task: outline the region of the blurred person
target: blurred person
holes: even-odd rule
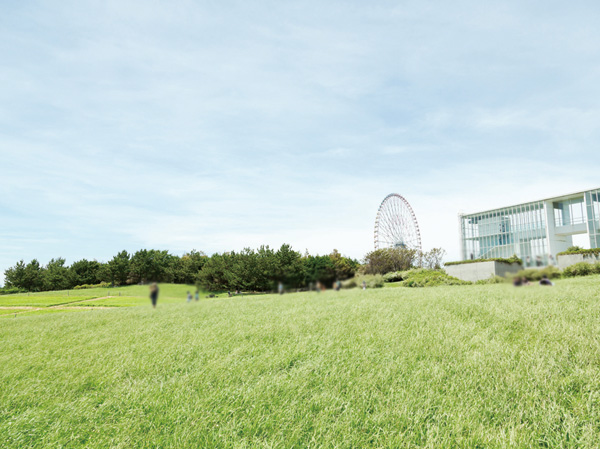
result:
[[[542,265],[542,259],[540,255],[537,255],[536,258],[536,265],[537,267],[541,267]]]
[[[367,284],[366,286],[366,281],[363,280],[362,283],[362,289],[365,290],[366,290]]]
[[[525,261],[526,267],[529,267],[531,264],[531,260],[530,256],[527,256]]]
[[[284,287],[282,282],[279,282],[278,285],[278,292],[281,296],[284,292]]]
[[[156,283],[152,283],[150,286],[150,297],[152,304],[153,308],[156,308],[159,291],[158,287]]]
[[[553,266],[554,264],[554,259],[551,253],[548,258],[549,262],[550,263],[548,264]]]
[[[335,289],[336,291],[340,291],[341,289],[341,281],[339,280],[337,280],[335,285]]]
[[[523,279],[520,277],[518,276],[513,279],[513,286],[518,287],[523,285]]]
[[[195,293],[195,301],[199,301],[199,290],[196,290]]]
[[[187,291],[187,301],[188,303],[192,301],[192,295],[190,291]]]
[[[553,282],[548,279],[547,275],[543,275],[542,279],[539,282],[540,285],[543,286],[552,286],[554,285]]]

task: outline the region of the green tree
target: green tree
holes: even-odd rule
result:
[[[329,287],[331,286],[336,279],[336,275],[334,263],[329,255],[319,256],[305,255],[304,260],[304,270],[305,284],[314,283],[319,282]]]
[[[199,252],[193,249],[191,252],[184,254],[181,258],[174,256],[171,262],[171,272],[170,276],[175,283],[192,284],[196,282],[198,274],[208,259],[208,258],[203,252]]]
[[[421,261],[420,265],[424,268],[435,270],[441,269],[442,260],[446,253],[445,249],[439,248],[432,248],[430,251],[421,253],[420,257]]]
[[[118,285],[125,285],[129,279],[131,266],[130,256],[127,251],[123,250],[111,259],[106,265],[106,272],[109,278],[110,279],[102,279]]]
[[[389,272],[403,271],[409,269],[417,262],[418,256],[418,250],[401,248],[387,248],[383,249],[380,249],[367,253],[364,259],[365,265],[365,274],[385,274]]]
[[[277,282],[281,282],[286,286],[292,288],[297,288],[304,285],[304,266],[301,253],[294,251],[289,244],[283,244],[274,255],[275,263],[275,279]]]
[[[175,257],[171,255],[165,250],[149,250],[143,249],[138,251],[132,256],[130,265],[132,276],[135,282],[158,282],[171,281],[171,273],[172,275],[171,265]]]
[[[60,290],[67,289],[71,286],[71,282],[69,274],[69,270],[65,265],[65,258],[60,258],[54,259],[53,257],[45,267],[43,278],[44,282],[44,290]]]
[[[198,285],[209,291],[221,291],[229,289],[229,281],[226,276],[227,268],[227,260],[228,256],[216,253],[209,258],[204,265],[198,276]]]
[[[37,259],[33,259],[25,268],[24,284],[23,287],[29,291],[39,291],[43,290],[44,286],[44,269],[40,265]]]
[[[89,261],[83,258],[82,260],[74,262],[69,268],[72,286],[87,284],[96,284],[99,280],[98,278],[101,265],[97,260]]]
[[[5,287],[9,287],[26,288],[26,267],[23,260],[20,260],[15,266],[8,269],[4,271],[5,281]]]
[[[350,278],[354,276],[356,271],[359,267],[359,263],[352,259],[342,256],[335,248],[329,256],[332,261],[334,267],[335,275],[336,279],[343,280]]]

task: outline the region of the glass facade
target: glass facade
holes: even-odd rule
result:
[[[549,252],[546,232],[546,215],[543,200],[475,214],[461,216],[461,224],[463,240],[463,252],[466,258],[476,259],[483,258],[508,258],[515,254],[526,260],[528,256],[530,260],[541,258],[545,263]]]
[[[558,252],[566,250],[572,243],[572,235],[588,233],[591,248],[600,248],[600,189],[570,195],[526,203],[509,207],[460,216],[461,243],[463,259],[508,258],[515,254],[523,260],[527,266],[553,263]]]
[[[552,201],[555,219],[555,226],[567,226],[579,224],[585,224],[586,220],[586,216],[584,202],[584,196],[582,195],[581,197],[558,201]]]
[[[590,248],[596,248],[600,247],[600,189],[590,191],[585,192],[585,203],[587,219],[587,226],[590,239]]]

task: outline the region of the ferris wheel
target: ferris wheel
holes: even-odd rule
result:
[[[386,196],[380,205],[377,214],[375,222],[374,237],[375,249],[390,248],[401,248],[422,250],[420,233],[416,217],[410,205],[405,198],[398,194],[393,193]]]

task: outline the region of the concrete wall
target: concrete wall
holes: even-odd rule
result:
[[[462,264],[445,266],[444,269],[449,275],[466,281],[475,282],[479,280],[486,280],[495,275],[504,277],[507,273],[515,273],[522,269],[521,264],[509,264],[501,262],[491,261],[486,261],[484,262],[479,262]]]
[[[558,263],[558,268],[562,269],[580,262],[593,263],[600,262],[600,257],[593,254],[570,254],[568,255],[560,255],[557,257]]]

